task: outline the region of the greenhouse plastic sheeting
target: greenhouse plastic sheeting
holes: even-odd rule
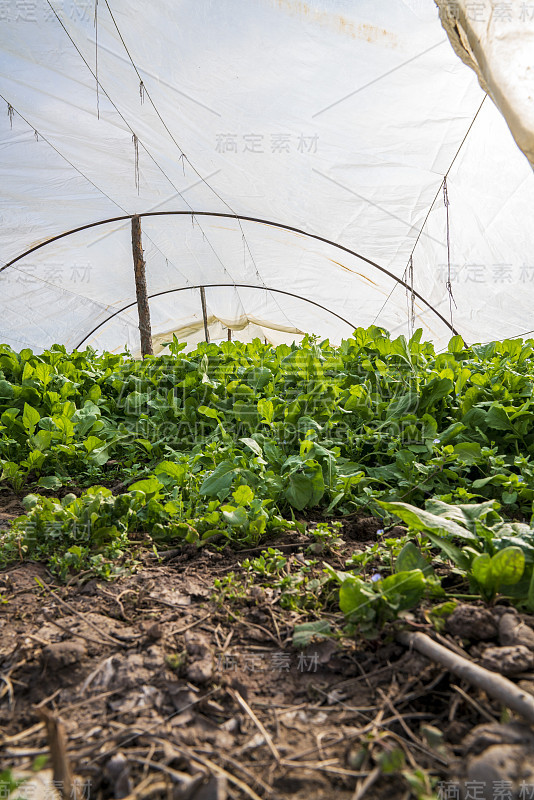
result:
[[[62,233],[106,219],[159,212],[185,212],[180,214],[141,218],[152,326],[156,350],[174,333],[190,345],[205,338],[199,286],[205,286],[207,322],[213,339],[261,337],[272,343],[298,341],[306,331],[339,342],[358,326],[379,325],[406,336],[418,327],[441,348],[456,329],[468,343],[524,334],[533,329],[534,267],[531,218],[534,205],[534,175],[499,112],[480,87],[474,73],[453,53],[433,0],[319,0],[306,3],[299,0],[154,0],[149,4],[131,0],[2,0],[0,7],[0,93],[4,107],[0,116],[0,341],[39,351],[57,341],[67,346],[140,352],[129,218],[90,227],[54,241],[5,266],[32,247]],[[531,32],[534,19],[521,23]],[[476,4],[492,13],[489,2]]]
[[[474,13],[472,0],[436,0],[440,13],[440,18],[455,51],[465,63],[476,72],[482,89],[487,92],[504,116],[518,145],[534,168],[534,71],[533,67],[534,51],[534,25],[525,25],[525,22],[534,20],[534,6],[522,0],[510,0],[506,3],[493,3],[491,14]]]

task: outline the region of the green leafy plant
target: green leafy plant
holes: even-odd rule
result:
[[[425,523],[418,545],[423,557],[439,537],[443,558],[466,557],[455,565],[488,599],[499,593],[529,600],[525,582],[531,574],[530,551],[513,540],[518,530],[488,534],[500,510],[502,524],[526,525],[506,520],[530,519],[534,500],[534,432],[531,423],[534,401],[534,341],[508,340],[470,347],[454,336],[445,352],[436,354],[431,344],[421,341],[421,331],[392,339],[383,328],[359,328],[337,348],[310,335],[299,345],[272,347],[260,341],[201,344],[187,355],[176,338],[169,345],[169,354],[135,361],[127,353],[71,352],[58,344],[40,354],[0,345],[0,473],[3,484],[41,499],[6,533],[0,533],[3,565],[22,556],[46,559],[60,575],[93,566],[108,575],[136,560],[132,553],[141,543],[152,548],[171,541],[255,546],[268,536],[298,527],[294,516],[312,514],[319,524],[310,528],[313,555],[337,546],[330,516],[391,513],[379,503],[403,503],[420,510],[427,498],[458,508],[491,504],[475,526],[441,513],[441,529]],[[497,575],[498,562],[484,572],[485,559],[471,569],[474,559],[485,552],[492,558],[505,546],[520,546],[526,558],[523,576],[515,583],[502,583],[508,575]],[[384,540],[376,551],[354,556],[353,568],[363,571],[379,560],[392,573],[401,548]],[[62,502],[47,495],[65,488],[86,489],[68,512]],[[73,526],[83,527],[90,519],[90,536],[73,536]],[[90,518],[95,503],[100,503],[104,521]],[[100,487],[113,490],[113,496],[102,496]],[[486,549],[477,546],[478,538],[488,542]],[[450,535],[439,535],[446,526]]]
[[[449,505],[440,501],[430,500],[427,504],[427,509],[419,509],[404,503],[381,503],[383,508],[401,518],[412,529],[420,532],[453,563],[459,572],[466,575],[473,589],[490,602],[499,593],[523,602],[529,610],[534,610],[534,530],[524,523],[507,523],[497,512],[494,501],[469,505]],[[414,545],[410,552],[414,562],[423,557]]]

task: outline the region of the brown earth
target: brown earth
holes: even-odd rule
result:
[[[27,774],[35,760],[55,749],[38,709],[45,709],[64,727],[67,758],[87,798],[172,798],[176,800],[235,800],[291,797],[300,800],[379,798],[398,800],[423,797],[424,786],[414,789],[401,773],[387,774],[387,754],[396,749],[404,754],[404,769],[412,776],[422,768],[430,780],[452,781],[465,749],[461,741],[477,724],[501,720],[501,708],[478,690],[456,680],[447,671],[396,643],[392,627],[372,642],[357,635],[314,640],[302,651],[292,644],[295,625],[314,618],[314,613],[283,610],[277,594],[253,586],[243,599],[229,600],[214,590],[214,581],[234,572],[237,580],[243,573],[242,558],[258,555],[265,546],[246,553],[220,552],[188,546],[168,552],[160,562],[149,554],[141,571],[109,583],[82,575],[60,586],[42,564],[22,563],[0,573],[0,768]],[[350,554],[376,540],[380,520],[351,518],[343,524],[344,545],[319,557],[341,570]],[[311,539],[294,533],[272,543],[291,559],[304,549]],[[433,632],[422,611],[407,618],[413,629]],[[21,512],[16,498],[4,499],[4,520]],[[343,621],[338,614],[320,614],[339,632]],[[468,647],[466,640],[447,633],[450,644]],[[482,657],[484,644],[477,641],[471,654]],[[528,683],[531,676],[523,673],[513,678]],[[487,629],[497,637],[498,624]]]

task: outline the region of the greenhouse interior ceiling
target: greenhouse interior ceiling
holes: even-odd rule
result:
[[[533,170],[500,111],[473,70],[454,51],[434,0],[247,0],[208,1],[42,0],[33,3],[10,0],[1,6],[0,108],[0,341],[39,352],[55,343],[139,355],[141,347],[132,246],[132,217],[140,222],[154,350],[158,352],[173,333],[191,346],[208,337],[290,343],[310,332],[337,344],[359,326],[379,325],[397,336],[423,328],[423,336],[442,348],[456,331],[469,343],[520,336],[534,329]],[[511,20],[494,13],[490,22],[496,39],[516,25],[533,41],[534,13]]]

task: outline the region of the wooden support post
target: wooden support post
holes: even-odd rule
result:
[[[232,340],[232,331],[229,327],[227,333],[227,339],[230,343]]]
[[[210,343],[206,306],[205,289],[202,285],[200,288],[200,292],[202,309],[205,338],[206,343]]]
[[[141,235],[141,225],[139,215],[132,217],[132,246],[137,302],[139,321],[139,326],[141,341],[141,353],[143,357],[147,355],[153,355],[150,314],[147,292],[145,268],[145,263],[143,253]]]

